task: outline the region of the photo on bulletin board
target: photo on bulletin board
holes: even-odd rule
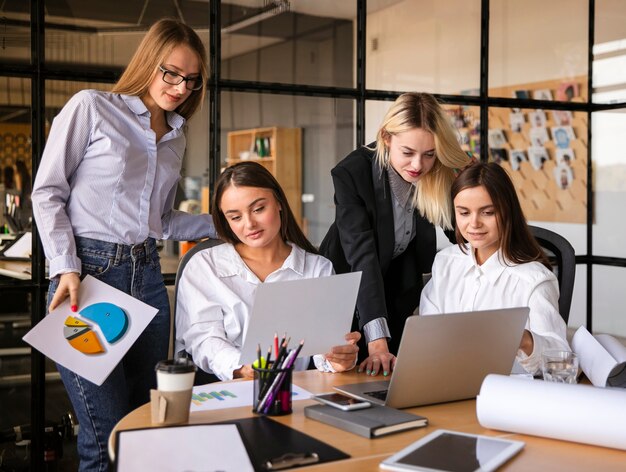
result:
[[[533,147],[534,146],[544,146],[546,142],[550,140],[546,127],[536,127],[530,129],[530,132],[529,136]]]
[[[528,90],[515,90],[513,96],[513,98],[524,99],[529,99],[530,97],[530,91]]]
[[[572,124],[572,112],[564,110],[554,110],[552,113],[554,123],[558,126],[568,126]]]
[[[501,148],[505,146],[507,142],[506,138],[502,129],[488,129],[488,140],[490,148]]]
[[[508,161],[507,150],[504,148],[492,148],[490,149],[491,159],[492,161],[497,163],[500,164],[504,161]]]
[[[529,113],[529,122],[531,123],[531,127],[545,127],[547,122],[547,118],[544,110],[539,109]]]
[[[541,170],[543,166],[544,162],[550,159],[546,148],[541,146],[532,146],[528,148],[528,159],[533,169],[537,170]]]
[[[563,148],[556,148],[556,161],[558,165],[564,163],[568,165],[575,159],[575,155],[573,149],[569,148],[561,149]]]
[[[525,115],[521,112],[514,112],[509,115],[510,128],[512,132],[521,132],[523,126],[525,122]]]
[[[548,89],[539,89],[533,91],[533,99],[540,100],[552,100],[552,94],[550,90]]]
[[[557,185],[560,189],[564,190],[570,187],[574,178],[573,171],[571,167],[567,164],[563,162],[555,167],[553,172],[555,180]]]
[[[515,149],[510,151],[510,163],[512,170],[516,171],[520,169],[521,162],[528,160],[526,154],[524,150]]]
[[[566,101],[568,102],[579,96],[579,88],[577,82],[562,82],[556,91],[555,98],[559,101]]]
[[[572,126],[561,126],[559,127],[552,127],[551,130],[553,140],[557,148],[565,149],[570,147],[570,142],[575,139],[575,135]]]

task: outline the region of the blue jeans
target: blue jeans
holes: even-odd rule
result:
[[[90,275],[158,309],[158,313],[101,386],[97,386],[62,366],[57,366],[77,416],[80,427],[78,438],[78,451],[80,459],[80,471],[91,471],[106,472],[108,468],[108,458],[107,443],[110,433],[117,422],[132,410],[149,401],[149,390],[156,387],[155,365],[159,361],[167,358],[169,341],[170,319],[169,301],[161,273],[160,263],[154,239],[148,239],[144,243],[133,246],[127,246],[80,237],[76,237],[77,254],[82,263],[82,276]],[[48,295],[48,306],[58,286],[58,278],[51,280]]]

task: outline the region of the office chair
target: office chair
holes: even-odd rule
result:
[[[531,232],[540,245],[542,247],[554,269],[555,274],[557,277],[560,291],[559,304],[559,311],[567,326],[569,317],[574,285],[576,267],[574,247],[563,237],[552,231],[541,227],[529,226]]]
[[[176,316],[177,306],[178,286],[184,270],[187,264],[195,254],[205,249],[213,247],[221,244],[225,241],[218,239],[208,239],[198,243],[193,247],[184,255],[179,264],[176,275],[174,293],[174,312],[173,316],[174,320],[174,327],[173,331],[174,343],[176,342]],[[203,385],[209,383],[216,382],[220,380],[218,377],[199,368],[198,369],[195,376],[194,385]],[[190,357],[188,353],[184,350],[179,352],[174,352],[174,357]]]

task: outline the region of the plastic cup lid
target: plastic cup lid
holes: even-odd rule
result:
[[[171,359],[160,361],[155,365],[155,370],[159,372],[170,373],[188,373],[196,371],[196,367],[192,360],[184,357],[179,358]]]

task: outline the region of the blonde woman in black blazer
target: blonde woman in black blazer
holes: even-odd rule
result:
[[[331,260],[337,273],[362,271],[354,323],[364,332],[368,355],[358,368],[370,375],[389,375],[393,367],[405,320],[418,307],[422,286],[422,274],[430,272],[436,249],[435,224],[447,230],[452,228],[452,210],[449,193],[456,169],[465,167],[471,160],[460,148],[455,131],[443,109],[432,95],[420,93],[407,93],[400,96],[388,111],[378,132],[376,142],[353,151],[331,171],[335,190],[336,218],[320,247],[320,253]]]

